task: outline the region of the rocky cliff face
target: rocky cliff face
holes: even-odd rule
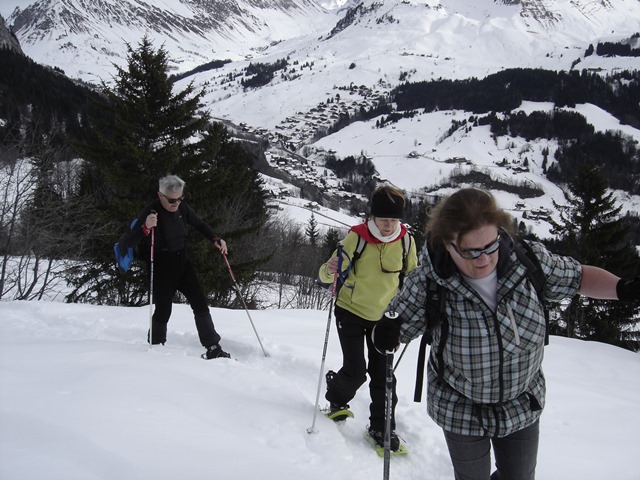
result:
[[[5,19],[0,16],[0,48],[5,48],[13,50],[20,53],[23,53],[19,43],[17,39],[13,33],[6,27]]]

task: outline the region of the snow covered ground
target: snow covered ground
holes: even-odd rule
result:
[[[312,424],[328,311],[305,310],[267,310],[249,312],[269,357],[264,356],[245,310],[213,309],[214,321],[233,360],[204,361],[188,306],[176,305],[169,325],[168,344],[150,349],[145,342],[149,308],[102,307],[54,302],[0,302],[0,479],[92,480],[259,479],[351,480],[383,478],[383,462],[363,439],[368,417],[368,389],[363,386],[351,404],[356,416],[341,429],[319,414],[316,420],[317,434],[306,433]],[[640,355],[599,343],[552,337],[544,363],[548,386],[548,402],[541,421],[541,440],[537,480],[640,480],[640,409]],[[425,404],[412,402],[418,344],[411,343],[398,368],[398,430],[410,450],[409,456],[391,459],[391,479],[442,480],[453,477],[441,430],[427,417]],[[332,323],[325,369],[339,369],[339,344]]]

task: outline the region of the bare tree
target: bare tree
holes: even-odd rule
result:
[[[35,182],[29,162],[22,160],[9,159],[5,164],[4,160],[0,177],[0,233],[2,258],[0,268],[0,300],[8,297],[21,298],[17,294],[21,276],[26,276],[29,267],[28,263],[20,260],[24,247],[19,235],[20,229],[20,214],[23,206],[30,198],[35,187]],[[18,154],[14,151],[5,151],[3,157],[11,157]],[[22,284],[26,286],[24,280]]]
[[[0,299],[17,299],[22,300],[41,299],[48,293],[57,294],[57,288],[63,289],[65,282],[64,275],[68,262],[81,258],[84,247],[83,232],[77,226],[84,217],[88,203],[73,199],[71,193],[75,185],[76,162],[68,161],[65,147],[53,141],[54,135],[46,135],[33,128],[23,138],[6,140],[0,156],[2,172],[0,176],[0,252],[2,256],[0,268]],[[93,225],[98,232],[99,226]]]

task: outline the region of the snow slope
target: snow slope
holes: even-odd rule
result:
[[[306,433],[312,422],[328,311],[264,310],[249,313],[270,357],[264,357],[245,310],[213,309],[214,321],[233,360],[202,361],[199,357],[201,350],[188,306],[176,305],[169,325],[168,346],[149,348],[145,343],[149,308],[104,307],[44,302],[0,302],[0,477],[4,480],[46,479],[51,480],[160,480],[217,478],[228,480],[270,479],[341,480],[368,480],[382,477],[383,462],[362,439],[368,416],[368,389],[363,386],[351,404],[356,416],[340,429],[318,414],[315,434]],[[544,362],[548,386],[548,404],[541,421],[541,440],[537,480],[640,479],[639,439],[640,355],[604,344],[552,337]],[[412,402],[417,346],[411,343],[398,368],[398,431],[410,449],[408,457],[392,459],[391,478],[411,480],[441,480],[453,478],[443,434],[426,414],[426,406]],[[341,358],[335,328],[332,324],[325,369],[338,369]]]

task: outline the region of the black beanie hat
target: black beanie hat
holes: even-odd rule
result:
[[[371,209],[370,211],[372,216],[383,218],[395,218],[399,219],[403,217],[404,199],[402,196],[392,194],[382,189],[374,194],[371,201]]]

